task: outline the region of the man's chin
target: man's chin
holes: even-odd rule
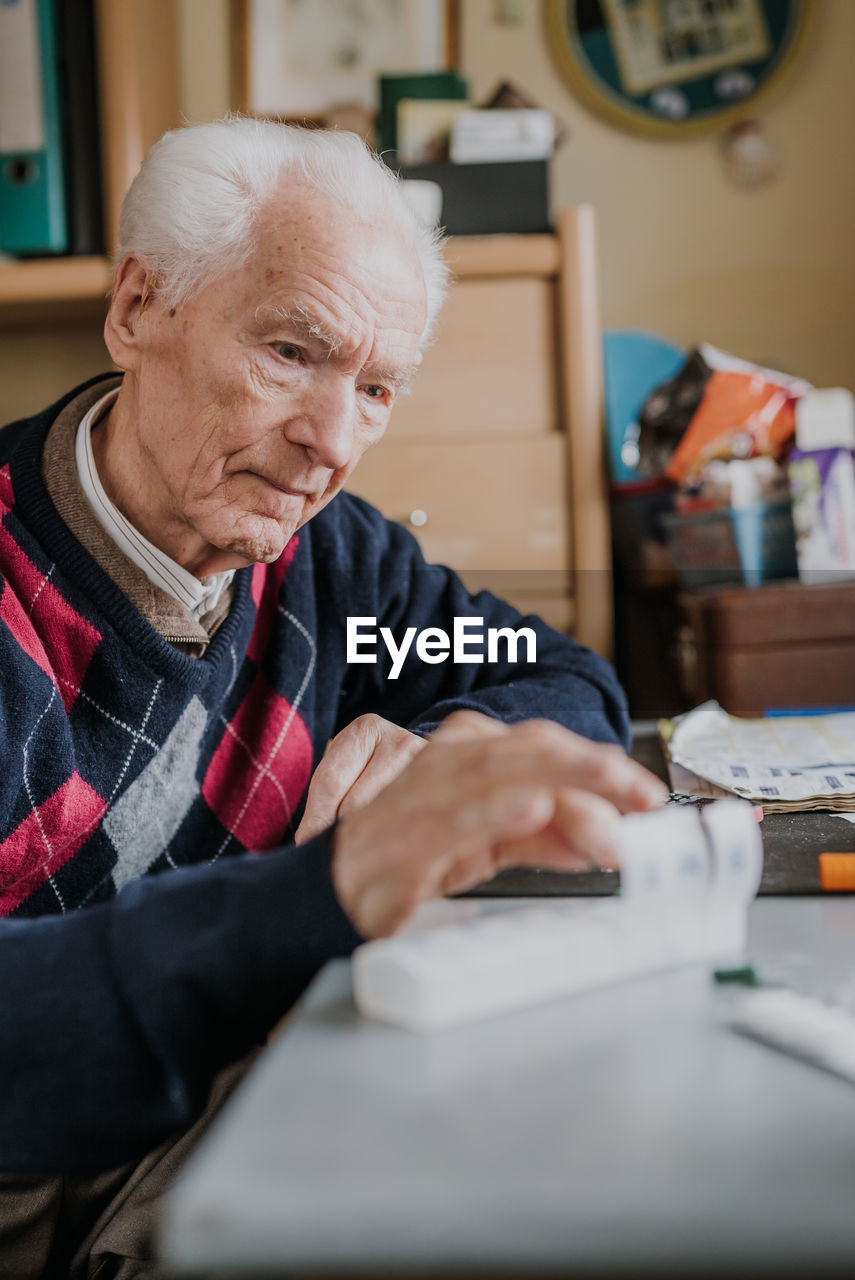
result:
[[[224,550],[224,554],[230,554],[239,559],[242,565],[246,566],[258,563],[270,564],[278,560],[284,551],[291,537],[282,540],[244,543],[235,544]]]
[[[276,524],[274,528],[247,534],[228,536],[221,536],[215,541],[211,540],[212,552],[210,560],[217,564],[207,572],[221,572],[231,568],[246,567],[256,563],[272,563],[279,559],[298,527],[296,523],[293,527],[283,528]]]

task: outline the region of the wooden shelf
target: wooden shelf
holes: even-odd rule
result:
[[[0,306],[31,303],[104,301],[110,286],[110,264],[105,257],[71,257],[67,258],[45,258],[20,261],[0,261]]]
[[[106,257],[38,258],[21,261],[0,261],[0,329],[19,329],[35,326],[45,327],[101,323],[106,311],[106,302],[111,280],[110,263]]]
[[[491,278],[520,275],[549,276],[557,274],[560,266],[560,252],[556,236],[547,234],[450,237],[445,248],[445,258],[457,278],[485,276]]]

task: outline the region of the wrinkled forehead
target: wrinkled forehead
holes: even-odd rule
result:
[[[364,300],[382,316],[383,310],[411,310],[414,317],[423,314],[426,301],[424,275],[416,247],[388,212],[379,207],[372,218],[360,217],[330,197],[309,189],[292,188],[274,197],[260,213],[248,268],[254,283],[268,293],[307,289],[321,298],[338,296],[347,304]]]

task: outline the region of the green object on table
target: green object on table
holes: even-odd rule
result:
[[[760,976],[752,965],[748,964],[740,967],[715,969],[713,975],[715,982],[721,984],[729,984],[753,987],[763,986],[764,984]]]

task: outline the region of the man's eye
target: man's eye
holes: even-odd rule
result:
[[[291,361],[300,359],[302,354],[301,349],[295,344],[288,342],[276,342],[271,345],[276,354],[283,359]]]
[[[383,399],[387,396],[387,392],[386,388],[379,385],[370,384],[363,388],[366,394],[371,398],[379,400]]]

